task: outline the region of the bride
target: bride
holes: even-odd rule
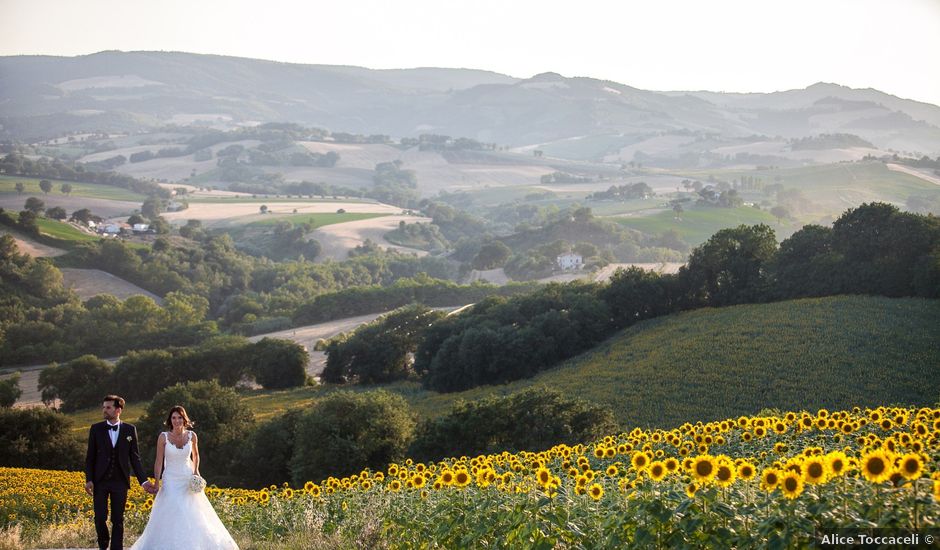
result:
[[[237,545],[220,520],[203,491],[193,492],[190,486],[193,476],[199,473],[198,437],[189,429],[192,425],[183,406],[173,406],[170,411],[165,424],[170,431],[159,434],[154,471],[158,491],[153,503],[151,515],[144,531],[130,550],[239,550]]]

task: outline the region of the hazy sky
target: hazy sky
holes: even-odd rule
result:
[[[399,68],[424,66],[482,68],[524,78],[549,70],[568,76],[592,76],[652,90],[772,91],[805,87],[820,80],[860,88],[872,87],[899,96],[940,105],[940,0],[650,0],[638,1],[470,0],[336,0],[332,1],[146,0],[0,0],[0,55],[42,54],[75,56],[105,50],[166,50],[221,54],[302,63],[358,65],[373,68]]]

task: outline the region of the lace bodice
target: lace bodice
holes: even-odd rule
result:
[[[170,441],[169,433],[164,433],[165,439],[165,450],[164,454],[165,460],[164,476],[170,475],[177,476],[190,476],[193,474],[192,447],[192,438],[193,432],[189,431],[186,442],[181,449]]]

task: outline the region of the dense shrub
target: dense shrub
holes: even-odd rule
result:
[[[20,409],[0,408],[0,426],[4,426],[0,433],[0,466],[75,470],[82,468],[84,451],[82,443],[73,433],[71,423],[62,415],[46,408],[32,408]]]
[[[383,470],[389,463],[403,458],[413,435],[415,424],[410,409],[402,397],[382,391],[359,393],[341,391],[334,393],[314,403],[298,421],[294,451],[290,466],[292,480],[300,485],[309,480],[319,481],[329,475],[342,476],[359,472],[364,468]]]
[[[561,443],[568,444],[590,442],[617,430],[613,415],[608,409],[570,398],[555,390],[533,388],[507,396],[494,396],[479,401],[458,403],[450,413],[420,425],[409,455],[417,460],[432,461],[447,457],[469,456],[507,451],[514,452],[524,450],[533,451],[544,450]]]
[[[296,429],[299,418],[304,412],[300,409],[291,409],[271,420],[257,425],[244,439],[238,450],[236,459],[230,472],[230,477],[237,477],[239,485],[254,488],[279,484],[291,478],[290,463],[294,451]]]
[[[305,385],[306,380],[306,368],[309,362],[309,356],[307,350],[301,345],[291,341],[269,338],[265,338],[251,346],[251,372],[257,382],[266,388],[285,388]]]

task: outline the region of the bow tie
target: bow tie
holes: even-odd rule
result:
[[[119,427],[119,425],[112,425],[114,426],[109,426],[109,430],[112,431],[117,431]]]

